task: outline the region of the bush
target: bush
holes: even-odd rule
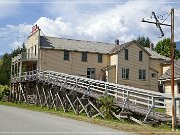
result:
[[[107,95],[104,95],[100,97],[98,98],[100,99],[98,99],[100,103],[102,106],[101,105],[100,109],[104,115],[106,117],[104,118],[111,119],[112,118],[111,113],[112,106],[113,106],[115,102],[114,97],[111,96],[106,94]]]
[[[9,92],[9,87],[6,85],[0,85],[0,100],[4,99],[3,98],[3,97],[8,96],[9,96],[10,90]]]

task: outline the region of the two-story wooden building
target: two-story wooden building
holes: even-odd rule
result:
[[[94,79],[107,81],[109,82],[127,85],[139,88],[148,89],[155,91],[158,91],[158,78],[162,75],[164,63],[168,60],[166,57],[163,57],[151,50],[143,47],[134,40],[120,45],[118,40],[113,44],[98,42],[78,40],[61,38],[53,37],[41,36],[39,27],[37,25],[33,27],[32,32],[25,43],[27,51],[23,53],[12,59],[12,76],[20,76],[24,72],[37,69],[42,70],[50,70],[70,74],[75,75],[82,76]]]

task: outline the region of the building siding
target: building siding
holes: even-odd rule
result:
[[[32,35],[28,37],[26,42],[25,44],[27,51],[29,50],[28,54],[29,53],[35,53],[35,46],[36,48],[36,53],[38,54],[39,43],[39,39],[40,33],[39,35],[39,30]]]
[[[149,55],[140,47],[134,43],[127,47],[128,51],[128,60],[125,60],[125,57],[124,50],[118,53],[119,57],[118,66],[118,83],[120,84],[127,85],[139,88],[145,89],[149,89]],[[122,67],[129,68],[129,78],[128,80],[124,79],[121,78],[122,71]],[[139,80],[139,69],[145,69],[146,71],[146,79],[144,80]],[[139,61],[139,51],[143,51],[143,60],[141,61]]]
[[[158,70],[158,78],[160,78],[161,77],[163,73],[161,64],[162,62],[162,60],[156,59],[152,59],[151,57],[150,62],[150,67],[156,70],[157,72]]]
[[[68,74],[79,75],[77,76],[82,76],[86,77],[87,73],[87,68],[95,68],[95,79],[101,79],[101,69],[102,69],[107,66],[108,66],[108,60],[107,60],[109,56],[105,54],[103,54],[103,59],[102,63],[99,63],[97,60],[98,54],[96,53],[88,53],[87,56],[87,62],[82,62],[81,59],[81,52],[72,52],[72,50],[69,54],[70,60],[64,60],[64,51],[60,50],[41,49],[41,69],[44,70],[51,70]]]
[[[114,67],[109,68],[107,72],[108,80],[108,82],[113,83],[115,83],[116,79],[116,66],[112,66]]]
[[[170,100],[166,100],[166,114],[171,115],[172,115],[172,101]],[[171,92],[171,82],[170,81],[166,81],[164,85],[165,89],[165,93],[171,96],[172,95]],[[177,93],[178,91],[177,81],[175,81],[174,84],[174,91],[175,97],[178,96],[179,98],[180,94]],[[177,101],[176,114],[177,112],[177,117],[179,117],[180,119],[180,103],[178,102]]]
[[[150,87],[149,85],[150,89],[150,90],[154,91],[158,91],[156,92],[160,91],[158,89],[158,73],[156,71],[150,70]],[[154,77],[152,77],[153,72],[154,73],[157,75]]]

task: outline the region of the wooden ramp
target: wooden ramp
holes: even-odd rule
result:
[[[171,122],[171,116],[169,116],[164,113],[157,112],[157,109],[166,109],[165,100],[171,100],[171,97],[165,94],[137,88],[116,84],[95,80],[67,74],[57,72],[49,71],[32,71],[27,73],[19,78],[12,78],[11,85],[12,90],[11,93],[11,97],[17,101],[21,101],[31,103],[29,100],[35,100],[36,104],[50,108],[55,108],[57,111],[59,108],[63,108],[65,112],[71,109],[77,114],[84,112],[90,117],[100,116],[104,118],[103,114],[99,109],[101,106],[97,99],[102,96],[106,94],[113,96],[115,100],[116,111],[112,112],[115,117],[120,118],[127,117],[135,121],[141,121],[145,123],[150,120],[154,120],[164,122]],[[125,112],[130,112],[131,115],[127,116],[121,116]],[[179,116],[176,121],[180,123]],[[178,97],[176,100],[180,100]]]

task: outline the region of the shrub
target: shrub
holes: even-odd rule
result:
[[[115,102],[114,97],[107,94],[104,95],[98,98],[99,101],[102,106],[101,105],[100,109],[104,115],[104,117],[108,119],[112,118],[111,113],[112,106],[113,106]]]
[[[9,92],[9,87],[6,85],[0,85],[0,100],[2,100],[4,96],[9,96],[10,90]]]

